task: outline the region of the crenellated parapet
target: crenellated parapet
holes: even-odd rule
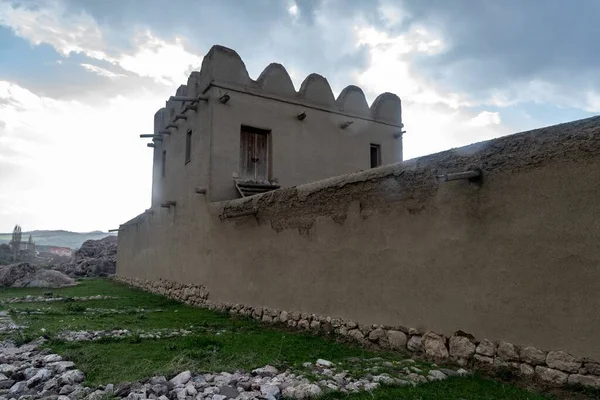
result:
[[[345,114],[397,126],[402,128],[401,100],[397,95],[390,93],[384,93],[378,96],[370,107],[367,102],[363,91],[355,85],[350,85],[343,89],[336,99],[326,78],[318,74],[311,74],[306,77],[297,92],[288,73],[283,65],[276,63],[269,64],[262,72],[256,80],[251,79],[243,61],[236,51],[223,46],[214,45],[204,57],[200,71],[193,71],[190,75],[186,85],[181,85],[176,92],[176,96],[196,97],[205,93],[212,85],[274,98],[276,100],[291,102],[328,111]],[[172,119],[181,103],[168,101],[166,106],[167,110],[167,118]]]

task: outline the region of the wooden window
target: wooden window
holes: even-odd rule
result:
[[[188,130],[186,136],[185,158],[185,160],[186,164],[191,161],[191,155],[192,135],[192,130]]]
[[[375,168],[381,165],[381,146],[378,144],[370,144],[370,160],[371,168]]]
[[[240,145],[240,178],[244,180],[264,181],[268,181],[269,177],[270,160],[269,153],[269,143],[270,131],[259,129],[246,126],[242,126],[241,130]]]
[[[166,150],[163,150],[162,154],[161,167],[161,177],[164,178],[165,178],[166,174]]]

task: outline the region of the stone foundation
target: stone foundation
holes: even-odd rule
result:
[[[555,386],[578,385],[600,389],[600,362],[587,358],[579,359],[563,351],[545,351],[529,346],[519,346],[503,341],[479,340],[464,332],[458,331],[450,338],[431,331],[423,332],[417,329],[400,326],[366,325],[353,321],[292,311],[246,306],[241,304],[219,303],[209,300],[209,293],[203,285],[185,284],[163,280],[152,281],[136,278],[128,278],[116,276],[116,280],[144,290],[180,301],[187,304],[251,318],[269,324],[285,325],[296,330],[335,335],[340,338],[366,346],[410,353],[414,357],[422,357],[435,362],[453,362],[461,366],[475,368],[483,366],[512,369],[525,378],[535,378],[546,384]]]

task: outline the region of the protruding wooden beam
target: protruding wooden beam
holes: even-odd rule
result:
[[[355,121],[347,121],[343,123],[340,126],[341,129],[345,129],[351,125]]]
[[[154,148],[155,146],[155,144],[153,143],[147,143],[147,147],[149,147]]]
[[[172,206],[176,206],[176,201],[167,201],[162,203],[161,202],[161,207],[168,208]]]
[[[236,213],[228,214],[223,214],[221,217],[221,219],[225,219],[241,217],[246,216],[255,215],[259,212],[258,211],[257,209],[251,209],[253,210],[249,210]]]
[[[140,138],[161,138],[161,135],[155,134],[140,134]]]
[[[435,177],[443,182],[445,182],[464,179],[475,180],[480,179],[482,174],[480,170],[470,170],[468,171],[438,175]]]
[[[108,231],[109,233],[114,232],[118,232],[119,230],[119,228],[115,229],[109,229]]]
[[[220,102],[224,104],[228,102],[230,100],[230,96],[226,93],[227,94],[223,94],[219,99]]]
[[[171,101],[181,101],[185,102],[187,101],[195,103],[195,102],[202,101],[208,101],[209,97],[206,95],[198,95],[197,97],[179,96],[172,96],[168,99]]]
[[[401,132],[397,132],[393,134],[393,137],[396,139],[400,138],[405,133],[407,132],[403,130],[399,131]]]

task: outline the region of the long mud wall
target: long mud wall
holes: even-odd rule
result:
[[[477,349],[489,337],[494,350],[476,351],[462,339],[465,355],[455,356],[472,362],[477,354],[485,362],[507,363],[557,383],[585,379],[597,385],[595,362],[585,357],[600,358],[597,335],[600,330],[600,187],[600,116],[501,138],[389,166],[229,202],[209,203],[199,194],[196,203],[182,208],[152,209],[120,227],[117,272],[121,279],[175,297],[180,296],[180,284],[191,285],[186,295],[196,303],[254,315],[256,310],[275,310],[267,319],[281,318],[281,311],[314,317],[297,319],[296,327],[309,330],[314,321],[351,321],[351,326],[336,332],[363,340],[389,342],[388,331],[405,333],[407,349],[413,336],[428,337],[434,348],[430,355],[448,357],[456,337],[465,337]],[[435,175],[481,169],[483,181],[440,182]],[[530,348],[540,351],[531,362]]]

